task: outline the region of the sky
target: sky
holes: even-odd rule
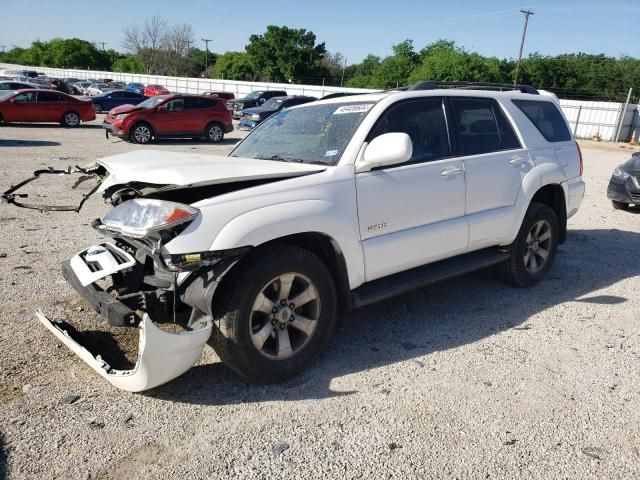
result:
[[[521,9],[530,8],[535,12],[530,18],[523,56],[533,52],[549,55],[581,52],[614,56],[627,55],[640,58],[640,2],[628,0],[610,5],[603,1],[576,0],[538,1],[533,4],[492,0],[474,1],[462,0],[443,2],[400,0],[375,2],[370,0],[323,0],[317,3],[286,0],[257,1],[169,0],[136,1],[112,0],[89,1],[67,0],[63,1],[37,0],[24,1],[0,0],[0,45],[27,47],[36,39],[47,40],[56,37],[70,38],[75,37],[94,42],[106,42],[106,47],[122,51],[122,30],[127,25],[141,23],[147,16],[159,15],[171,23],[188,23],[193,26],[198,46],[204,48],[201,38],[211,38],[210,50],[218,53],[244,49],[250,35],[263,33],[270,24],[310,30],[316,34],[318,42],[325,42],[328,52],[341,52],[350,64],[359,62],[369,53],[381,56],[390,55],[392,44],[411,38],[417,50],[438,39],[454,40],[458,45],[485,55],[516,59],[524,21]]]

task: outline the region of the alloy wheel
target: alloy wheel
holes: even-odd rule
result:
[[[134,137],[137,143],[142,143],[140,144],[148,143],[151,137],[151,131],[146,125],[140,125],[135,128],[134,133]]]
[[[552,231],[549,222],[543,219],[535,223],[530,229],[525,242],[524,263],[527,270],[531,273],[536,273],[543,268],[549,255],[552,239]]]
[[[268,282],[260,291],[255,300],[251,311],[250,332],[252,343],[260,354],[270,359],[283,360],[291,357],[304,349],[314,334],[320,317],[320,298],[317,288],[309,278],[299,273],[284,273]]]
[[[210,127],[208,131],[208,135],[211,140],[215,142],[219,142],[222,138],[223,137],[223,133],[222,129],[218,126],[214,125]]]

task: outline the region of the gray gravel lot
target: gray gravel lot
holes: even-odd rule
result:
[[[0,441],[4,446],[0,476],[15,479],[402,478],[640,478],[640,261],[640,212],[615,212],[604,195],[611,170],[629,156],[630,150],[583,143],[587,192],[581,211],[569,221],[569,234],[546,281],[529,290],[512,289],[496,281],[489,272],[478,272],[347,314],[335,332],[329,349],[309,372],[282,385],[248,386],[226,369],[208,346],[199,364],[179,379],[141,395],[117,391],[59,343],[37,321],[32,312],[39,307],[54,319],[72,319],[91,331],[107,327],[67,286],[59,273],[59,263],[99,238],[87,224],[106,210],[98,198],[91,199],[81,213],[41,213],[0,205],[0,290]],[[99,120],[72,131],[47,125],[0,127],[0,187],[1,191],[43,166],[67,167],[140,147],[114,139],[105,140]],[[242,135],[234,131],[221,147],[195,141],[167,141],[150,148],[225,154]],[[91,335],[106,345],[122,335],[112,330]],[[34,191],[44,199],[53,192],[46,183]]]

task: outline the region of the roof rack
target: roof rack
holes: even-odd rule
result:
[[[528,85],[518,84],[492,83],[480,82],[450,81],[424,81],[408,87],[402,87],[394,90],[414,91],[419,90],[432,90],[440,88],[450,88],[471,89],[484,90],[507,91],[513,91],[517,90],[521,92],[535,95],[539,95],[538,90],[533,87]]]

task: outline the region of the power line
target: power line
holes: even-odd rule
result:
[[[518,60],[516,66],[514,81],[514,85],[518,84],[517,83],[520,64],[525,40],[528,23],[529,16],[534,14],[533,10],[528,9],[526,10],[521,10],[519,11],[525,15],[525,19],[523,31],[520,46]]]
[[[202,38],[201,40],[204,42],[205,42],[205,51],[206,49],[205,56],[205,72],[208,68],[208,54],[209,50],[208,49],[208,44],[213,40],[211,39]]]

